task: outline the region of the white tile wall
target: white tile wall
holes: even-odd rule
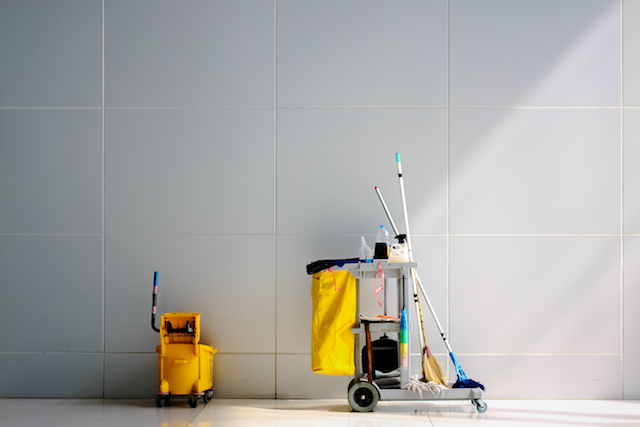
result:
[[[624,148],[624,232],[636,234],[640,233],[640,202],[636,196],[640,190],[640,109],[625,109],[623,118],[624,122],[623,128]]]
[[[55,234],[66,233],[102,233],[102,184],[101,113],[96,110],[40,110],[2,109],[0,113],[0,172],[0,198],[3,207],[0,216],[0,233],[12,234],[33,233]]]
[[[615,236],[587,237],[583,236],[489,237],[451,237],[451,275],[450,279],[451,341],[455,352],[474,354],[606,354],[619,353],[621,348],[621,333],[620,238]]]
[[[622,399],[621,356],[615,355],[459,355],[458,359],[468,377],[480,381],[487,388],[485,398],[490,399],[499,396],[503,398],[536,399],[566,399],[568,395],[573,399]]]
[[[267,399],[276,397],[275,390],[276,377],[275,372],[276,367],[275,354],[214,354],[214,384],[216,388],[214,397],[223,398],[250,398]]]
[[[133,398],[143,396],[153,396],[158,390],[158,354],[154,352],[152,353],[105,353],[104,370],[104,398]]]
[[[159,314],[171,311],[202,312],[203,342],[216,346],[215,367],[216,397],[345,397],[347,380],[310,373],[310,278],[303,268],[314,259],[357,257],[361,235],[372,245],[380,223],[391,228],[373,189],[379,185],[400,231],[404,231],[394,153],[401,152],[414,249],[420,275],[439,318],[468,376],[485,384],[490,398],[638,398],[637,269],[640,156],[638,55],[640,0],[486,1],[454,0],[346,1],[288,0],[192,0],[188,2],[100,0],[7,0],[0,3],[0,249],[0,397],[152,397],[157,387],[156,333],[149,327],[153,272],[160,271]],[[454,369],[424,303],[428,343],[455,379]],[[373,295],[373,281],[362,282],[363,310],[381,313]],[[415,343],[412,358],[419,362],[421,349]]]
[[[274,233],[274,116],[272,111],[260,109],[168,110],[145,109],[141,110],[108,110],[105,119],[105,225],[107,233],[222,233],[255,234]]]
[[[450,93],[452,106],[615,106],[620,104],[620,26],[620,2],[616,0],[517,1],[497,0],[478,2],[471,0],[450,0]]]
[[[640,388],[637,379],[640,375],[640,355],[636,354],[626,354],[624,357],[624,395],[625,399],[631,399],[636,400],[640,399]]]
[[[277,222],[279,234],[375,234],[379,225],[386,222],[386,216],[373,187],[379,187],[398,227],[403,231],[395,152],[404,152],[403,165],[405,169],[407,202],[412,220],[411,230],[415,233],[446,233],[447,194],[446,190],[447,174],[447,114],[445,109],[286,109],[278,111],[277,148]]]
[[[624,266],[624,299],[623,303],[624,317],[624,351],[625,355],[640,355],[640,268],[634,260],[640,255],[640,236],[634,235],[632,236],[626,236],[624,240],[625,261]]]
[[[0,107],[101,107],[102,52],[102,0],[64,0],[42,3],[36,1],[7,0],[0,5],[0,55],[2,62],[0,69]]]
[[[56,236],[28,235],[1,235],[0,240],[0,270],[2,274],[2,291],[0,301],[0,322],[3,326],[0,333],[0,353],[41,352],[102,352],[103,345],[102,287],[101,283],[102,267],[101,236],[72,235]],[[7,365],[2,368],[11,370]]]
[[[447,1],[403,1],[391,3],[382,0],[366,1],[320,1],[280,0],[277,4],[277,39],[278,83],[277,87],[278,105],[289,107],[314,106],[443,106],[447,104],[446,82],[447,78]]]
[[[320,396],[323,398],[342,398],[346,395],[349,383],[353,378],[353,376],[331,376],[318,374],[311,372],[311,356],[308,352],[307,354],[281,354],[277,356],[277,388],[278,396],[285,399],[308,398],[316,398]]]
[[[623,55],[624,87],[623,93],[625,106],[640,106],[640,29],[637,24],[640,19],[640,1],[636,0],[623,0],[623,19],[622,23],[623,27]]]
[[[73,398],[97,398],[103,396],[103,354],[97,353],[0,353],[0,392],[1,396],[22,397]]]
[[[619,233],[621,213],[620,177],[621,173],[620,134],[620,109],[463,109],[451,111],[450,155],[451,175],[450,197],[451,211],[451,232],[458,233]]]
[[[109,41],[106,45],[106,85],[105,102],[112,107],[274,107],[274,2],[269,0],[219,1],[195,0],[183,4],[167,0],[139,0],[133,1],[109,0],[106,5],[106,36]]]

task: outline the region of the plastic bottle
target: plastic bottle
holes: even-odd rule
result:
[[[364,237],[365,236],[361,236],[360,258],[361,261],[370,262],[372,261],[373,255],[373,250],[368,246]]]
[[[380,242],[385,243],[389,246],[389,234],[384,225],[380,225],[380,228],[379,228],[377,233],[376,242]]]
[[[386,229],[384,225],[381,225],[377,232],[375,250],[374,258],[379,259],[388,259],[389,249],[389,234]]]

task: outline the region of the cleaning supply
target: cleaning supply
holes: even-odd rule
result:
[[[372,262],[374,253],[373,252],[371,248],[367,245],[366,240],[364,236],[361,236],[360,256],[360,260],[366,262]]]
[[[399,366],[399,360],[398,356],[399,352],[398,342],[385,335],[373,341],[372,340],[371,345],[373,356],[373,368],[376,372],[387,373],[397,370]],[[362,366],[368,366],[368,355],[365,346],[362,352]],[[382,375],[376,374],[376,379]]]
[[[389,234],[384,225],[380,225],[380,227],[377,232],[374,259],[387,259],[389,252]]]
[[[158,272],[154,272],[154,285],[152,315],[151,321],[153,330],[160,333],[161,344],[155,348],[158,354],[159,366],[158,372],[159,378],[159,390],[156,397],[156,406],[161,407],[168,403],[173,395],[189,395],[189,406],[196,408],[200,397],[206,404],[211,400],[215,387],[213,387],[213,355],[218,351],[208,345],[200,344],[200,321],[201,313],[167,313],[162,316],[160,328],[155,327],[156,307],[158,288]]]
[[[336,271],[330,269],[313,274],[311,295],[313,303],[312,310],[312,329],[311,350],[312,372],[328,375],[353,375],[355,371],[354,353],[355,349],[355,343],[354,336],[350,329],[355,325],[356,303],[356,279],[350,272],[342,270]]]
[[[414,393],[418,392],[422,400],[422,391],[428,391],[432,393],[439,393],[448,388],[433,381],[425,382],[421,380],[417,374],[412,375],[410,382],[404,385],[403,387]]]
[[[390,263],[406,263],[410,262],[408,249],[406,243],[395,243],[390,246],[389,259],[388,257]]]
[[[400,367],[402,370],[406,370],[408,366],[408,321],[406,308],[401,311],[401,317],[399,338],[400,342]]]

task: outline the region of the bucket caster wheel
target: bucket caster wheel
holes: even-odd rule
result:
[[[353,410],[360,412],[369,412],[373,410],[377,404],[380,398],[380,394],[377,387],[367,382],[355,382],[349,390],[348,395],[348,401]]]
[[[472,400],[473,405],[474,405],[479,413],[483,413],[487,411],[488,407],[488,405],[483,400],[479,399],[474,399],[475,400]]]
[[[159,408],[163,407],[167,402],[168,404],[168,400],[166,397],[158,395],[157,397],[156,395],[156,406]]]
[[[189,397],[188,403],[191,408],[196,408],[198,405],[198,397],[193,395]]]
[[[211,390],[206,390],[203,396],[203,401],[205,404],[210,402],[212,398],[213,394],[213,391]]]

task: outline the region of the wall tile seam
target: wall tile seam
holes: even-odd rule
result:
[[[506,352],[502,353],[463,353],[455,352],[456,356],[470,356],[474,357],[483,356],[557,356],[565,356],[569,357],[574,356],[616,356],[614,357],[633,355],[640,355],[640,353],[578,353],[517,353]],[[284,352],[282,353],[259,353],[265,355],[288,356],[309,356],[312,354],[308,352]],[[432,352],[433,355],[442,357],[449,358],[449,353]],[[237,355],[256,354],[258,353],[222,353],[218,352],[217,354]],[[423,353],[415,352],[411,352],[409,356],[416,357],[421,357]]]
[[[104,107],[14,107],[7,106],[3,107],[0,107],[0,110],[102,110]]]
[[[369,237],[376,235],[359,233],[355,234],[299,234],[279,233],[281,234],[267,233],[242,234],[216,233],[121,233],[94,234],[86,233],[0,233],[0,237],[114,237],[231,237],[315,237],[358,237],[362,236]],[[538,234],[512,233],[453,233],[449,234],[443,233],[411,233],[412,237],[639,237],[640,233],[542,233]]]
[[[621,233],[449,233],[417,233],[412,232],[411,237],[483,237],[620,237]],[[286,233],[279,233],[275,236],[282,237],[343,237],[376,236],[373,234],[364,234],[360,233],[352,234],[322,234]],[[638,233],[625,233],[624,236],[640,236]]]
[[[390,105],[384,106],[351,105],[353,106],[237,106],[200,107],[178,106],[156,107],[147,106],[113,107],[99,107],[85,106],[69,107],[39,106],[23,107],[6,106],[0,107],[0,110],[246,110],[265,110],[314,109],[336,109],[340,110],[349,109],[416,109],[433,110],[446,109],[453,110],[476,109],[503,109],[526,110],[565,110],[616,109],[640,109],[640,105],[609,105],[579,106],[575,105],[561,106],[511,106],[507,105],[497,106],[485,106],[481,105],[461,106],[448,106],[444,105],[422,106],[394,106]]]
[[[456,352],[456,356],[557,356],[617,356],[640,355],[640,352],[617,352],[585,353],[577,352],[573,353],[561,352],[530,353],[510,352],[493,352],[487,353],[481,352],[477,353],[461,352]],[[157,355],[155,351],[75,351],[0,351],[0,355],[22,355],[26,354],[35,355]],[[221,355],[268,356],[310,356],[311,352],[224,352],[218,351],[215,355]],[[432,352],[436,356],[449,357],[449,353]],[[423,353],[415,352],[411,352],[410,355],[420,357]]]
[[[373,234],[360,233],[352,234],[312,234],[280,233],[208,233],[106,233],[104,234],[96,233],[0,233],[0,237],[18,236],[29,237],[66,237],[80,237],[84,236],[101,237],[138,237],[153,236],[160,237],[164,236],[183,237],[227,237],[231,236],[238,237],[345,237],[376,236]],[[526,237],[632,237],[639,237],[640,233],[529,233],[453,233],[449,234],[443,233],[412,233],[412,237]]]
[[[108,237],[113,236],[222,236],[226,237],[231,236],[254,236],[258,237],[271,236],[275,236],[275,233],[245,233],[247,234],[239,233],[103,233],[105,234],[99,233],[0,233],[0,236],[92,236],[99,237],[104,236]]]
[[[5,236],[89,236],[100,237],[104,235],[100,233],[0,233],[0,237]]]
[[[156,351],[138,352],[114,351],[34,351],[0,351],[0,355],[22,355],[26,354],[37,355],[156,355]],[[254,355],[273,356],[279,354],[288,354],[286,353],[260,352],[222,352],[218,351],[215,355]],[[311,354],[309,353],[289,353],[292,354]]]
[[[100,351],[61,351],[57,352],[53,351],[17,351],[13,352],[9,351],[0,351],[0,355],[102,355],[107,353]]]

